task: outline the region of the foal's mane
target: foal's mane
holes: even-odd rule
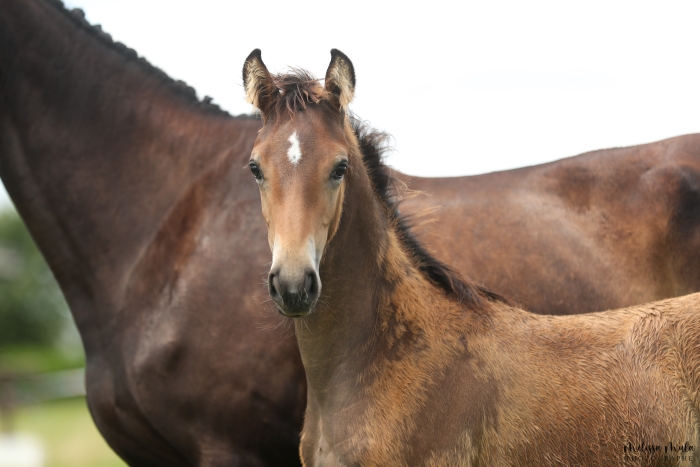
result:
[[[200,108],[207,112],[227,116],[231,115],[213,102],[211,97],[206,96],[201,100],[197,97],[195,89],[180,80],[175,80],[149,62],[143,57],[139,57],[136,51],[119,42],[114,41],[110,34],[103,31],[100,25],[92,25],[86,20],[84,12],[79,8],[68,10],[61,0],[46,0],[47,3],[51,4],[56,8],[77,26],[97,39],[107,47],[118,52],[129,61],[137,63],[148,74],[157,78],[164,85],[168,87],[178,95],[182,97],[190,104]],[[247,115],[240,115],[233,118],[252,118]]]
[[[421,272],[434,284],[439,287],[450,296],[461,302],[479,305],[481,297],[491,301],[497,301],[508,303],[507,299],[491,291],[484,287],[465,280],[459,273],[430,254],[412,232],[412,226],[411,217],[400,213],[400,185],[392,174],[392,169],[384,163],[384,157],[391,149],[389,142],[390,136],[386,133],[373,129],[366,123],[352,115],[350,121],[359,143],[360,149],[369,177],[376,192],[386,207],[404,249],[413,259]]]
[[[374,129],[368,124],[350,113],[350,123],[359,143],[359,148],[372,184],[383,204],[395,228],[403,248],[413,260],[423,275],[450,296],[459,301],[479,305],[481,298],[508,303],[506,299],[482,286],[470,282],[461,277],[457,272],[430,254],[412,233],[410,217],[401,214],[399,210],[399,185],[393,176],[392,171],[384,162],[384,156],[392,149],[389,143],[390,135]],[[273,86],[272,95],[266,107],[262,112],[266,114],[278,114],[285,111],[293,113],[304,111],[310,105],[322,105],[336,112],[336,108],[329,103],[329,94],[315,77],[305,70],[292,67],[288,73],[272,75]]]

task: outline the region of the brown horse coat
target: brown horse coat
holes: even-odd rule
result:
[[[260,298],[266,293],[261,284],[269,257],[256,189],[243,169],[260,126],[260,120],[232,117],[194,98],[192,90],[173,81],[124,46],[86,24],[78,12],[67,13],[59,2],[48,0],[3,0],[0,4],[0,177],[58,280],[77,323],[86,350],[88,404],[100,432],[120,456],[133,466],[227,466],[298,465],[298,441],[305,401],[306,383],[295,340],[283,323],[274,331],[260,329],[280,324],[275,311]],[[552,184],[556,182],[558,162],[535,168],[444,181],[412,179],[412,186],[435,194],[407,201],[404,210],[441,205],[435,216],[455,240],[472,234],[485,248],[472,249],[469,242],[436,240],[436,246],[449,245],[453,251],[439,251],[464,271],[541,313],[561,313],[570,296],[593,296],[602,269],[614,276],[620,262],[611,260],[588,270],[579,258],[600,256],[598,234],[588,229],[589,239],[572,235],[590,218],[567,211],[567,190],[543,193],[534,175],[549,171]],[[696,135],[677,140],[611,152],[611,160],[621,152],[642,154],[639,166],[697,169],[700,153]],[[596,299],[576,302],[584,312],[641,301],[624,290],[612,290],[605,284],[607,292]],[[559,275],[548,278],[526,264],[556,256]],[[625,203],[637,217],[640,210],[664,211],[663,197],[646,196],[644,204]],[[591,196],[591,210],[614,227],[616,216],[605,214],[615,203],[600,204]],[[595,174],[611,185],[630,164],[611,164],[608,171]],[[629,200],[645,187],[643,178],[624,179]],[[641,264],[634,279],[647,284],[658,270]],[[564,257],[563,246],[571,241],[586,246],[577,257]],[[582,156],[570,159],[594,172],[601,159]],[[694,225],[692,203],[674,199],[672,205],[686,210],[688,227]],[[654,223],[635,226],[636,237],[652,238],[647,230]],[[529,304],[525,294],[545,288],[548,294],[532,293],[540,301]],[[565,287],[547,287],[561,276],[571,278]],[[466,231],[446,224],[462,215]],[[546,215],[548,202],[564,217]],[[500,256],[493,253],[508,248],[514,255]],[[499,274],[509,279],[502,288],[497,281]],[[646,242],[631,255],[644,255]],[[697,258],[685,252],[679,249],[679,258]],[[552,241],[558,231],[566,241]],[[490,231],[487,242],[478,232]],[[549,241],[537,241],[547,232]]]
[[[439,179],[409,178],[408,187],[430,194],[407,199],[401,210],[414,212],[440,206],[433,214],[435,222],[417,225],[417,230],[437,257],[449,262],[459,270],[520,303],[527,309],[543,314],[573,314],[619,307],[691,293],[700,289],[700,251],[700,135],[689,135],[633,147],[597,151],[543,165],[470,177]]]
[[[514,307],[497,295],[460,279],[454,272],[424,252],[396,212],[388,172],[381,162],[379,149],[360,145],[357,129],[344,114],[354,91],[354,70],[346,56],[333,50],[324,90],[303,76],[268,76],[258,50],[252,53],[243,68],[249,99],[261,108],[265,124],[253,148],[250,165],[259,187],[273,255],[269,289],[281,313],[292,316],[309,385],[301,452],[305,466],[446,466],[507,465],[551,466],[642,465],[700,465],[700,457],[672,450],[674,445],[693,450],[700,442],[699,398],[700,384],[700,294],[619,310],[576,316],[539,316]],[[323,258],[310,256],[307,246],[325,238]],[[294,287],[294,270],[305,271],[307,280]],[[319,300],[301,300],[315,288],[322,290]],[[337,227],[316,218],[340,216]],[[290,143],[302,157],[290,164]],[[281,93],[264,93],[272,82],[281,87]],[[659,452],[644,452],[644,445],[659,446]],[[308,278],[315,272],[320,278],[317,284]],[[288,238],[309,238],[291,243]],[[253,101],[250,88],[259,94]]]
[[[37,0],[0,1],[0,173],[9,193],[62,288],[79,329],[87,357],[86,382],[88,404],[95,423],[111,447],[131,466],[298,466],[298,443],[305,396],[305,381],[295,342],[280,331],[263,333],[260,328],[271,325],[269,316],[260,317],[259,292],[265,257],[264,224],[257,220],[259,201],[243,167],[261,123],[255,118],[235,118],[196,98],[192,89],[167,77],[131,51],[85,23],[78,13],[65,11],[60,2]]]

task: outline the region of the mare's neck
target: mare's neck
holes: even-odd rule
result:
[[[125,300],[131,275],[158,242],[165,242],[157,253],[160,264],[150,264],[148,271],[172,270],[169,259],[178,254],[178,235],[191,236],[213,180],[207,179],[206,186],[194,186],[215,170],[223,176],[229,175],[224,165],[239,164],[230,153],[245,154],[253,142],[258,123],[237,120],[212,112],[206,113],[158,72],[103,40],[71,18],[51,1],[4,0],[0,17],[0,174],[10,195],[59,282],[83,335],[93,319],[87,317],[95,312],[106,313],[129,307]],[[143,293],[157,294],[164,284],[158,284],[149,291],[147,282],[143,282]],[[162,230],[168,225],[174,229],[167,236]]]

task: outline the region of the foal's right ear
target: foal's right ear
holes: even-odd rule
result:
[[[243,68],[243,81],[246,94],[246,101],[259,109],[264,114],[269,103],[276,89],[273,83],[273,79],[261,58],[261,53],[260,49],[255,49],[250,54],[245,61]]]

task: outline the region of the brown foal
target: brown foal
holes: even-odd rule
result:
[[[391,174],[381,162],[381,147],[371,144],[373,136],[347,116],[355,85],[354,69],[348,57],[334,49],[323,87],[306,73],[271,76],[256,49],[246,60],[243,71],[247,99],[261,111],[264,123],[251,153],[250,168],[258,184],[273,257],[268,289],[281,314],[292,316],[308,383],[307,407],[300,451],[304,465],[410,466],[501,465],[700,465],[692,449],[699,444],[698,395],[700,388],[700,294],[599,314],[558,317],[536,315],[514,307],[499,296],[466,281],[430,255],[412,238],[393,201]]]

